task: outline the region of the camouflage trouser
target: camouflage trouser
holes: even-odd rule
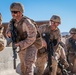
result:
[[[47,64],[48,57],[47,52],[41,54],[39,53],[37,54],[37,58],[36,65],[37,71],[36,75],[47,75],[49,73],[49,75],[56,75],[57,71],[57,68],[58,64],[56,59],[52,59],[52,63],[51,68],[52,66],[52,72],[49,72],[49,70],[48,66],[46,69],[45,64]]]
[[[34,64],[36,60],[37,53],[37,49],[34,45],[32,46],[31,46],[24,50],[22,50],[19,52],[19,56],[21,64],[21,75],[34,75]]]
[[[68,58],[69,60],[70,66],[69,64],[69,69],[72,73],[76,73],[76,56],[72,55],[73,54],[69,54]]]
[[[75,57],[74,63],[73,72],[76,73],[76,59]]]
[[[46,52],[42,53],[39,53],[38,51],[37,56],[36,65],[35,63],[36,67],[36,71],[37,69],[36,75],[42,75],[44,71],[45,67],[45,65],[47,62],[47,53]]]
[[[51,64],[52,70],[49,70],[49,67],[46,68],[43,74],[44,75],[57,75],[57,68],[58,64],[56,60],[54,58],[52,61],[52,66]]]
[[[50,75],[57,75],[57,70],[58,64],[55,58],[54,60],[53,58],[52,63],[52,71]]]

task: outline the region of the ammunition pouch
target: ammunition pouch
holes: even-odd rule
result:
[[[16,39],[17,42],[24,40],[27,38],[27,33],[25,32],[23,32],[23,34],[18,36]]]
[[[40,49],[42,45],[42,38],[39,32],[40,31],[37,31],[36,40],[34,43],[34,44],[38,50],[39,49]]]
[[[46,48],[42,47],[44,48],[39,49],[38,52],[38,53],[42,54],[47,52]]]
[[[37,49],[41,49],[40,48],[42,45],[42,38],[40,37],[35,39],[37,40],[34,42],[34,46],[35,45]]]

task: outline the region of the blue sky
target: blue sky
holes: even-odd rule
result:
[[[59,15],[61,18],[61,25],[59,27],[62,33],[63,32],[68,32],[72,27],[76,27],[76,0],[4,0],[0,1],[0,12],[2,13],[3,19],[3,24],[5,22],[9,22],[11,18],[10,7],[11,3],[14,2],[21,2],[24,6],[25,10],[24,15],[25,15],[35,20],[35,21],[48,20],[50,19],[52,15]]]

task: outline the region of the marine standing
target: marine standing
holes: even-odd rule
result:
[[[23,12],[24,12],[24,8],[22,4],[20,3],[15,2],[10,5],[10,9],[12,16],[12,18],[9,24],[6,32],[6,36],[10,38],[11,38],[11,35],[10,28],[12,24],[10,23],[14,20],[15,20],[15,24],[14,25],[17,31],[17,43],[16,41],[15,46],[19,47],[19,54],[18,52],[20,60],[21,64],[21,75],[34,75],[34,67],[33,69],[34,65],[35,61],[36,61],[37,51],[38,50],[34,44],[34,43],[36,40],[37,31],[35,26],[31,21],[29,18],[24,17]]]

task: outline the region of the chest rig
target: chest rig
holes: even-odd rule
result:
[[[27,32],[25,31],[23,31],[23,23],[25,19],[23,17],[18,23],[14,23],[16,24],[14,25],[16,29],[17,35],[17,42],[21,41],[27,38]]]
[[[76,51],[76,40],[75,40],[71,38],[69,39],[69,43],[70,43],[73,50]]]
[[[34,45],[38,48],[40,48],[42,45],[42,37],[41,39],[40,34],[38,30],[38,27],[34,20],[31,19],[25,16],[26,17],[24,17],[16,24],[15,22],[15,26],[17,31],[17,42],[24,40],[28,37],[27,32],[28,31],[23,31],[23,23],[25,20],[29,21],[27,19],[31,20],[31,21],[35,26],[37,30],[36,41],[35,40]]]

